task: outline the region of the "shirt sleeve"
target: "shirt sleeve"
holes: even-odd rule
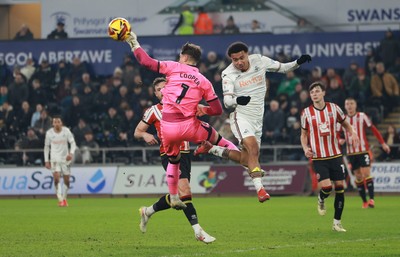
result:
[[[168,75],[178,66],[178,63],[173,61],[160,61],[159,64],[159,72],[163,74]]]
[[[335,104],[336,110],[337,121],[340,123],[342,123],[344,120],[345,122],[346,116],[342,110],[339,106]]]
[[[309,125],[307,121],[307,117],[304,110],[303,111],[301,115],[301,121],[300,119],[302,129],[308,130],[309,129]]]
[[[266,69],[266,71],[271,72],[275,72],[284,73],[297,69],[299,66],[296,61],[294,61],[286,63],[282,63],[265,56],[261,56],[262,63],[265,65]]]
[[[75,153],[76,147],[76,143],[73,135],[71,131],[68,129],[67,131],[68,135],[67,139],[70,145],[70,153],[73,154]]]
[[[372,123],[370,119],[367,114],[363,113],[363,122],[369,129],[372,125]]]
[[[213,86],[210,81],[209,81],[206,79],[204,79],[202,87],[204,91],[203,97],[207,102],[210,101],[214,100],[219,97],[215,94],[215,92]]]
[[[149,107],[151,108],[148,108],[145,112],[143,116],[142,121],[149,125],[153,124],[155,120],[154,111],[153,112],[153,107]]]
[[[224,104],[226,108],[235,108],[237,105],[236,100],[236,96],[234,90],[234,84],[232,80],[225,74],[222,74],[222,86],[224,98]]]
[[[44,161],[47,162],[49,161],[49,157],[50,145],[50,139],[49,132],[46,132],[45,140],[44,151]]]

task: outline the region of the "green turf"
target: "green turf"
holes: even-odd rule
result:
[[[58,208],[56,199],[0,199],[0,256],[166,256],[170,257],[199,256],[323,256],[400,256],[400,197],[390,196],[376,197],[376,209],[362,209],[359,197],[346,197],[346,205],[342,222],[348,233],[339,233],[331,231],[333,215],[333,197],[327,200],[328,215],[324,217],[318,216],[316,208],[316,197],[273,197],[271,201],[263,204],[258,203],[256,197],[236,197],[196,198],[195,202],[201,226],[210,234],[216,237],[217,241],[209,245],[197,242],[183,212],[170,210],[158,213],[151,218],[146,235],[138,230],[139,217],[137,210],[139,206],[152,204],[158,198],[101,198],[69,199],[69,208]]]

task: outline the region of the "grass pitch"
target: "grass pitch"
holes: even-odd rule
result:
[[[232,257],[237,256],[336,256],[400,256],[400,196],[376,196],[376,209],[362,209],[360,197],[347,195],[342,220],[343,225],[347,230],[346,234],[331,231],[333,216],[333,196],[327,199],[327,215],[322,217],[317,214],[316,197],[275,197],[263,204],[258,203],[255,197],[215,197],[195,198],[194,202],[201,226],[210,234],[217,238],[217,242],[207,245],[195,240],[193,231],[182,211],[169,210],[157,213],[149,221],[147,233],[143,235],[138,228],[139,219],[138,208],[143,205],[150,205],[159,198],[99,198],[69,199],[69,208],[58,208],[56,199],[0,199],[0,256],[136,256],[140,257],[151,256],[181,257],[200,256]]]

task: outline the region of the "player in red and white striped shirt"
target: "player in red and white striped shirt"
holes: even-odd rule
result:
[[[374,186],[373,179],[370,175],[370,163],[369,146],[366,134],[366,129],[370,128],[377,139],[382,146],[382,148],[385,152],[390,153],[390,147],[385,143],[381,134],[373,124],[367,115],[362,112],[357,112],[357,103],[355,99],[350,97],[345,100],[345,108],[348,115],[346,119],[356,132],[360,140],[360,144],[357,146],[353,145],[351,141],[351,135],[344,131],[345,139],[339,139],[340,144],[347,142],[346,146],[348,159],[351,164],[353,172],[356,177],[356,184],[360,195],[363,201],[363,208],[374,207]],[[368,202],[366,196],[365,184],[367,185],[370,200]],[[342,128],[343,127],[339,127],[341,132]]]
[[[331,179],[334,183],[335,189],[335,200],[334,204],[335,212],[332,230],[340,232],[346,232],[341,223],[341,218],[344,207],[344,166],[341,152],[336,135],[336,127],[337,123],[341,123],[344,128],[352,135],[353,144],[357,145],[359,140],[357,135],[350,124],[345,119],[346,117],[340,107],[333,103],[325,102],[324,98],[325,94],[325,85],[321,82],[315,82],[309,86],[309,92],[313,104],[303,110],[301,117],[301,124],[302,128],[301,139],[301,143],[306,157],[312,158],[315,172],[316,170],[320,188],[321,188],[318,199],[318,211],[320,215],[325,215],[326,211],[324,201],[330,194],[332,190],[332,184]]]

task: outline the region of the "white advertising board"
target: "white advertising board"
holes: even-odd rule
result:
[[[116,178],[113,194],[148,194],[167,193],[168,189],[164,168],[160,165],[158,166],[123,166],[119,167]],[[198,179],[204,172],[208,172],[211,166],[207,165],[203,165],[199,166],[193,165],[191,171],[191,189],[193,194],[202,194],[207,193],[206,188],[197,183]]]
[[[0,195],[34,195],[55,194],[54,183],[53,177],[50,171],[44,168],[38,167],[28,167],[24,168],[0,168]],[[114,184],[117,168],[118,167],[98,167],[95,166],[91,167],[71,167],[70,187],[69,194],[111,194]]]
[[[389,162],[387,163],[376,163],[372,164],[371,170],[371,174],[374,179],[374,186],[375,192],[400,192],[400,163],[394,163]]]

